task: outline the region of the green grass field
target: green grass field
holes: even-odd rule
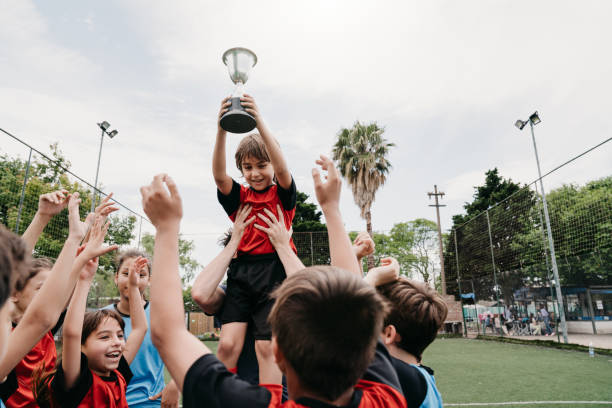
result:
[[[439,338],[424,352],[423,363],[434,369],[437,383],[445,404],[529,401],[612,401],[612,356],[601,356],[589,357],[588,353],[558,350],[535,346],[501,343],[491,341]],[[564,404],[564,406],[580,406],[577,404]]]

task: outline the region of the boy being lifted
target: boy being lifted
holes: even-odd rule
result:
[[[240,205],[251,205],[252,213],[237,251],[237,258],[231,262],[227,276],[227,291],[221,318],[222,325],[217,357],[234,373],[243,344],[248,322],[252,320],[259,371],[260,384],[279,384],[283,376],[274,361],[270,343],[271,333],[267,320],[273,303],[268,294],[286,278],[286,273],[278,256],[266,233],[254,226],[267,227],[264,221],[264,209],[272,211],[276,217],[284,220],[286,228],[290,228],[295,214],[296,198],[296,186],[279,146],[264,122],[252,97],[245,94],[241,99],[242,106],[255,118],[259,132],[245,136],[241,141],[235,154],[236,165],[249,186],[240,185],[227,174],[225,158],[226,131],[219,125],[213,154],[213,171],[219,201],[233,222]],[[228,109],[231,101],[227,98],[222,101],[218,120]],[[296,252],[295,246],[291,241],[291,248]],[[277,214],[277,208],[282,212]]]

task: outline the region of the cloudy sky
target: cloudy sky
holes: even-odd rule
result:
[[[0,0],[0,126],[47,153],[49,144],[57,140],[76,173],[93,183],[100,136],[96,123],[107,119],[120,135],[104,141],[100,179],[106,191],[114,191],[120,201],[141,212],[138,187],[149,182],[154,174],[167,171],[177,181],[185,204],[182,232],[196,243],[195,257],[204,264],[218,251],[214,241],[230,224],[216,198],[210,163],[219,101],[234,88],[220,57],[225,49],[238,45],[253,49],[260,59],[246,86],[281,144],[300,190],[314,196],[310,171],[319,153],[329,153],[339,129],[357,121],[376,121],[386,129],[385,137],[397,145],[389,157],[394,166],[387,183],[379,192],[372,210],[375,230],[389,230],[394,223],[424,217],[436,220],[426,193],[436,184],[447,194],[442,211],[442,228],[450,227],[450,219],[473,194],[473,186],[482,183],[485,171],[497,166],[503,176],[525,184],[538,177],[529,132],[519,132],[512,123],[538,109],[543,121],[535,130],[544,172],[611,136],[612,55],[610,51],[612,2],[604,1],[315,1],[268,1],[246,2],[193,1],[56,1]],[[545,180],[549,189],[566,182],[582,182],[612,174],[612,142]],[[347,187],[340,203],[348,230],[365,229]],[[227,149],[229,173],[238,179],[238,170],[229,165],[240,136],[230,135]],[[25,156],[26,151],[2,135],[1,151]]]

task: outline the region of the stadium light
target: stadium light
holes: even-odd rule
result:
[[[98,123],[98,125],[101,130],[101,135],[99,151],[97,166],[95,182],[91,206],[91,212],[94,212],[97,194],[99,169],[100,165],[102,147],[105,133],[111,139],[115,137],[119,132],[115,129],[110,132],[106,131],[110,128],[109,122],[105,121],[100,122],[102,123]]]

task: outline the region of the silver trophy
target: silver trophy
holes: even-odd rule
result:
[[[228,71],[231,79],[236,86],[231,97],[231,105],[228,111],[222,117],[220,121],[221,127],[225,130],[232,133],[245,133],[253,130],[256,126],[256,121],[254,117],[247,113],[240,103],[240,99],[244,93],[244,85],[247,81],[251,70],[257,63],[257,56],[251,51],[245,48],[237,47],[225,51],[222,58],[224,64],[228,67]]]

